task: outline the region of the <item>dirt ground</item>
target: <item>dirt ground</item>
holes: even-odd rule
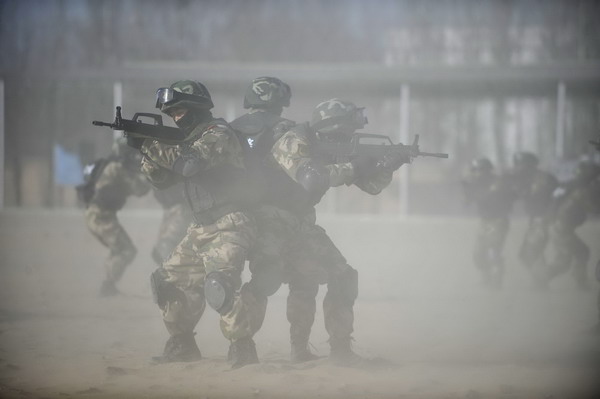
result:
[[[286,286],[271,298],[264,326],[255,337],[261,363],[230,371],[225,359],[228,343],[219,332],[217,313],[208,309],[196,329],[196,338],[205,359],[197,362],[153,365],[150,358],[161,352],[167,336],[158,311],[150,296],[149,275],[154,267],[149,254],[155,238],[160,211],[126,210],[120,215],[140,252],[118,286],[124,295],[103,300],[96,295],[103,275],[102,262],[106,252],[85,229],[81,210],[43,211],[7,210],[0,213],[0,398],[211,398],[449,398],[481,399],[486,398],[593,398],[600,388],[600,336],[588,333],[599,317],[596,302],[599,286],[593,278],[592,265],[600,256],[600,222],[588,222],[579,232],[592,249],[589,290],[579,291],[569,273],[557,278],[546,293],[531,290],[528,273],[516,261],[516,248],[525,228],[522,220],[513,222],[506,250],[507,267],[505,287],[500,291],[484,290],[469,257],[476,221],[472,219],[323,217],[319,220],[353,266],[359,270],[360,294],[356,304],[355,349],[360,355],[385,359],[377,369],[355,369],[332,366],[326,358],[298,365],[289,363],[288,324],[285,315]],[[329,351],[320,308],[311,339],[314,352],[325,357]]]

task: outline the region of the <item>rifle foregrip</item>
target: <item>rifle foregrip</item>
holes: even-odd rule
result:
[[[446,159],[449,158],[449,154],[445,153],[433,153],[425,152],[421,152],[417,155],[422,156],[431,157],[442,158]]]

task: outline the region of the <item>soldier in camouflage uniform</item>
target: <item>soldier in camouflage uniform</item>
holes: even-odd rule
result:
[[[513,158],[513,167],[508,176],[519,198],[523,202],[525,211],[529,219],[528,226],[523,241],[519,250],[519,257],[525,267],[531,270],[535,285],[542,285],[540,271],[545,268],[543,254],[549,238],[549,227],[552,211],[552,196],[558,185],[558,181],[555,176],[538,168],[539,161],[536,155],[529,152],[517,152]]]
[[[231,343],[231,358],[234,368],[258,361],[252,335],[253,328],[252,309],[256,302],[249,290],[240,290],[241,275],[248,252],[254,241],[256,233],[254,222],[245,209],[254,201],[252,182],[247,177],[242,143],[225,121],[213,117],[210,111],[213,103],[206,87],[198,82],[186,80],[177,82],[168,87],[157,90],[157,107],[173,118],[178,127],[188,136],[181,144],[168,144],[149,139],[132,145],[138,145],[143,155],[142,170],[157,188],[164,188],[179,182],[183,182],[193,218],[186,235],[163,265],[152,274],[151,280],[156,302],[162,311],[163,320],[170,335],[162,356],[156,358],[158,362],[191,361],[199,359],[201,355],[194,338],[194,329],[204,311],[206,302],[221,315],[221,331]]]
[[[285,282],[289,284],[289,293],[287,305],[287,316],[290,323],[291,353],[292,362],[300,362],[316,358],[307,347],[316,309],[316,298],[319,284],[327,284],[328,290],[323,303],[325,326],[330,338],[330,359],[338,364],[355,365],[364,360],[352,351],[351,345],[354,319],[353,306],[358,293],[358,273],[347,262],[328,236],[323,228],[317,225],[314,206],[329,188],[342,185],[355,185],[369,194],[376,195],[391,182],[393,171],[409,160],[390,155],[384,159],[339,159],[316,155],[315,148],[320,141],[347,141],[355,130],[363,127],[366,122],[362,109],[349,102],[333,99],[319,104],[314,111],[311,123],[297,125],[284,135],[274,144],[270,161],[273,169],[281,175],[278,184],[283,189],[270,200],[278,204],[269,219],[272,236],[289,237],[283,244],[286,258]]]
[[[590,256],[590,250],[588,246],[576,233],[576,229],[584,223],[588,213],[597,211],[600,204],[600,182],[597,178],[600,174],[600,166],[588,161],[581,161],[578,165],[574,179],[558,189],[555,198],[555,212],[550,231],[550,238],[548,268],[543,282],[544,286],[557,276],[568,271],[572,266],[573,276],[580,289],[587,288],[587,266]]]
[[[473,259],[476,266],[482,273],[484,284],[492,288],[501,288],[504,274],[504,262],[502,254],[505,240],[509,227],[509,214],[516,196],[506,177],[495,175],[493,165],[488,158],[478,158],[472,162],[466,175],[463,179],[463,188],[467,202],[476,204],[480,222],[473,254]]]
[[[183,184],[179,183],[165,189],[154,189],[154,196],[164,210],[159,228],[157,239],[152,251],[152,258],[159,266],[166,261],[175,247],[184,238],[192,216],[189,207],[185,201]]]
[[[85,196],[86,207],[85,216],[87,226],[91,233],[105,246],[110,250],[109,255],[105,262],[106,277],[101,286],[100,291],[100,296],[112,296],[118,293],[116,284],[123,274],[125,269],[135,258],[137,251],[131,239],[118,220],[117,213],[125,204],[128,196],[143,196],[149,191],[151,186],[139,170],[141,158],[137,152],[130,148],[121,140],[117,140],[113,147],[113,152],[110,157],[97,161],[87,169],[86,184],[90,190]]]
[[[284,249],[289,236],[283,231],[278,230],[277,219],[271,216],[278,211],[272,200],[286,185],[280,185],[279,174],[264,161],[269,157],[275,141],[291,128],[296,123],[281,117],[284,107],[290,106],[291,90],[287,84],[275,77],[258,77],[251,82],[245,93],[243,106],[248,112],[231,122],[230,126],[235,129],[248,144],[248,161],[254,163],[253,167],[261,176],[261,189],[264,194],[263,203],[252,211],[258,232],[256,244],[250,254],[249,265],[252,279],[241,289],[253,292],[257,306],[253,309],[257,311],[253,316],[253,334],[261,327],[266,312],[267,298],[278,290],[282,283],[282,273],[286,256]]]

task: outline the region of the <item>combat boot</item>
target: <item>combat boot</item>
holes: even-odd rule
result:
[[[364,358],[357,354],[352,349],[350,339],[330,339],[330,359],[336,366],[357,367],[368,366],[369,360]]]
[[[238,340],[234,341],[230,344],[228,355],[228,359],[232,365],[232,369],[236,369],[242,367],[246,365],[259,363],[254,341],[250,337],[246,337]]]
[[[99,291],[99,296],[102,297],[109,297],[114,296],[119,294],[119,291],[118,291],[114,282],[108,280],[104,280],[102,284]]]
[[[201,353],[197,345],[194,337],[195,333],[190,332],[188,333],[180,334],[171,336],[167,341],[162,356],[153,357],[153,360],[158,363],[185,362],[191,362],[201,360]]]
[[[292,363],[300,363],[319,359],[319,357],[311,352],[307,344],[292,343],[291,348],[291,352],[290,359]]]

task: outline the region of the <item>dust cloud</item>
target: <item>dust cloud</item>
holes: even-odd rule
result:
[[[559,276],[545,293],[532,290],[527,271],[516,261],[516,252],[525,228],[524,220],[513,221],[505,252],[507,269],[504,289],[491,291],[483,287],[469,257],[476,226],[476,219],[427,217],[391,218],[319,215],[319,220],[359,274],[360,293],[355,308],[354,350],[359,354],[380,360],[373,369],[356,369],[333,366],[327,361],[328,345],[320,308],[317,315],[311,338],[312,349],[323,359],[298,365],[289,363],[288,325],[285,314],[286,285],[271,298],[264,326],[254,338],[262,363],[231,371],[226,361],[228,342],[221,336],[216,313],[208,308],[196,329],[196,338],[204,358],[199,362],[153,365],[150,358],[160,353],[167,338],[157,306],[152,303],[148,277],[155,267],[150,256],[161,214],[158,210],[140,210],[127,208],[119,215],[138,248],[138,255],[119,284],[122,295],[104,300],[97,295],[103,275],[102,262],[106,252],[86,230],[81,210],[43,211],[12,210],[0,213],[0,247],[3,277],[0,283],[0,397],[94,397],[305,398],[570,398],[595,396],[599,364],[598,336],[590,335],[589,330],[597,321],[596,297],[598,288],[590,273],[590,290],[579,291],[570,275]],[[594,262],[599,256],[600,223],[591,221],[580,229],[581,236],[591,245]],[[322,286],[317,303],[321,303],[326,289]]]

